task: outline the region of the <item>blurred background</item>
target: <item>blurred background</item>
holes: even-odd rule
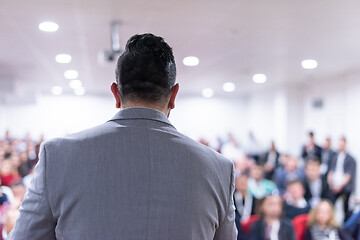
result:
[[[353,0],[346,1],[324,0],[313,1],[293,0],[258,1],[254,0],[192,0],[172,1],[156,0],[150,1],[94,0],[35,0],[31,1],[9,0],[0,0],[0,136],[5,136],[6,131],[12,138],[38,140],[42,137],[46,139],[63,136],[106,122],[117,112],[109,86],[115,80],[114,71],[117,58],[123,49],[128,38],[134,34],[150,32],[163,37],[173,49],[177,64],[177,81],[181,86],[175,109],[171,113],[170,120],[180,132],[219,150],[231,140],[235,140],[240,151],[247,153],[267,151],[273,139],[279,152],[300,156],[302,147],[307,141],[307,133],[312,130],[315,134],[315,142],[322,146],[326,138],[332,139],[332,149],[337,150],[337,140],[344,135],[347,139],[348,151],[358,160],[360,155],[360,2]]]

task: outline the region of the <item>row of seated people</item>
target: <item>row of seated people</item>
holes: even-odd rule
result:
[[[40,143],[44,140],[42,139],[38,142],[31,139],[29,135],[24,139],[13,138],[7,130],[4,138],[0,140],[0,240],[5,239],[12,229],[19,214],[19,208],[24,197],[28,186],[33,175],[33,170],[38,160],[38,154]]]
[[[291,221],[285,217],[286,213],[286,209],[284,207],[283,198],[279,195],[275,194],[273,195],[269,195],[260,201],[257,202],[257,215],[253,215],[246,221],[238,224],[238,235],[237,240],[309,240],[351,240],[360,239],[360,234],[359,230],[360,226],[360,212],[352,215],[342,227],[338,224],[334,216],[334,208],[332,203],[328,200],[321,200],[316,207],[311,210],[308,214],[303,214],[296,217]],[[239,217],[237,214],[236,222],[238,223]]]
[[[243,159],[235,163],[237,175],[249,175],[248,183],[249,191],[254,197],[259,199],[277,189],[280,195],[285,195],[288,182],[295,180],[301,181],[305,190],[305,199],[311,207],[316,206],[320,199],[327,199],[334,203],[337,199],[342,198],[344,203],[344,212],[346,220],[351,214],[349,207],[349,200],[351,193],[355,190],[356,168],[356,162],[352,156],[347,152],[346,145],[346,139],[343,137],[339,139],[337,152],[322,149],[322,154],[329,153],[325,156],[331,156],[327,161],[320,158],[318,152],[312,151],[305,147],[303,148],[309,150],[306,154],[306,158],[302,162],[296,157],[285,155],[280,155],[276,150],[274,146],[261,158],[254,160]]]

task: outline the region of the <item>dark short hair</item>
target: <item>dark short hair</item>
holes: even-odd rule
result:
[[[321,164],[321,159],[319,158],[320,157],[314,154],[309,154],[307,158],[306,157],[306,162],[312,161],[313,162],[319,162],[317,163]]]
[[[287,182],[286,186],[289,187],[289,186],[298,184],[302,186],[302,188],[304,188],[304,184],[303,181],[299,180],[301,179],[295,179],[297,180],[292,180]]]
[[[311,137],[314,137],[314,132],[313,131],[309,131],[308,135]]]
[[[132,36],[127,42],[124,53],[118,59],[116,70],[116,80],[121,100],[126,102],[128,100],[133,101],[160,102],[170,96],[171,90],[175,83],[176,75],[176,65],[171,47],[162,38],[149,33],[138,35]]]

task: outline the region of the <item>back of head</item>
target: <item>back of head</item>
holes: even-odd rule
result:
[[[176,73],[176,67],[174,58],[171,47],[160,37],[147,33],[148,34],[135,35],[130,38],[126,45],[125,51],[118,59],[116,71],[116,79],[121,100],[125,104],[128,102],[147,103],[161,105],[166,105],[166,100],[170,97],[171,90],[175,83]]]

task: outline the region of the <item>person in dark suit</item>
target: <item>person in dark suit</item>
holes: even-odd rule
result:
[[[334,202],[340,197],[342,197],[344,201],[344,211],[346,218],[349,216],[349,199],[350,195],[355,188],[356,166],[356,162],[352,156],[346,151],[346,139],[347,138],[343,137],[339,139],[338,148],[338,153],[332,158],[331,163],[330,170],[328,176],[328,182],[330,189],[334,195],[333,202]]]
[[[328,138],[326,138],[324,143],[322,147],[321,160],[321,164],[320,171],[322,175],[327,175],[330,169],[329,168],[332,159],[335,154],[331,147],[331,140],[328,136]]]
[[[168,119],[171,110],[175,108],[175,101],[179,86],[176,82],[176,67],[171,47],[160,37],[149,34],[133,35],[127,42],[125,50],[118,60],[116,67],[116,82],[110,86],[115,99],[115,106],[120,109],[111,120],[103,124],[63,138],[53,139],[42,144],[38,163],[32,180],[20,209],[20,215],[8,239],[13,240],[36,240],[81,239],[91,240],[106,239],[127,239],[178,240],[190,239],[213,240],[236,240],[235,211],[233,200],[234,188],[234,167],[232,162],[213,150],[179,133]]]
[[[302,147],[302,151],[301,155],[302,159],[306,162],[308,158],[308,156],[312,155],[316,155],[317,157],[321,158],[322,151],[321,147],[316,144],[315,141],[314,133],[313,132],[309,132],[308,137],[308,143],[304,146]]]
[[[248,186],[247,188],[248,180],[248,176],[244,174],[242,174],[236,178],[235,183],[234,203],[236,211],[236,218],[240,220],[239,223],[242,221],[247,221],[250,216],[255,214],[256,204],[257,200],[253,195],[248,192]]]
[[[265,198],[262,202],[259,208],[259,214],[260,218],[258,221],[254,222],[251,228],[249,240],[270,240],[274,239],[283,240],[295,240],[295,236],[294,229],[291,223],[287,220],[283,218],[283,202],[281,197],[277,195],[270,195]]]
[[[315,155],[313,158],[308,160],[306,164],[305,169],[306,177],[304,182],[305,194],[305,198],[309,203],[312,207],[316,207],[318,203],[319,203],[321,199],[325,199],[332,200],[333,198],[331,191],[330,191],[326,176],[320,174],[320,161]]]
[[[266,178],[270,180],[273,178],[273,174],[280,164],[279,157],[280,159],[280,154],[277,150],[274,141],[271,141],[271,145],[269,151],[268,151],[260,157],[260,163],[264,165],[265,177]]]
[[[247,188],[248,181],[248,177],[246,174],[242,174],[235,178],[234,206],[235,204],[235,221],[238,232],[237,240],[246,240],[246,236],[242,228],[241,222],[248,220],[250,216],[255,214],[256,201],[257,201],[248,191],[248,186]]]

